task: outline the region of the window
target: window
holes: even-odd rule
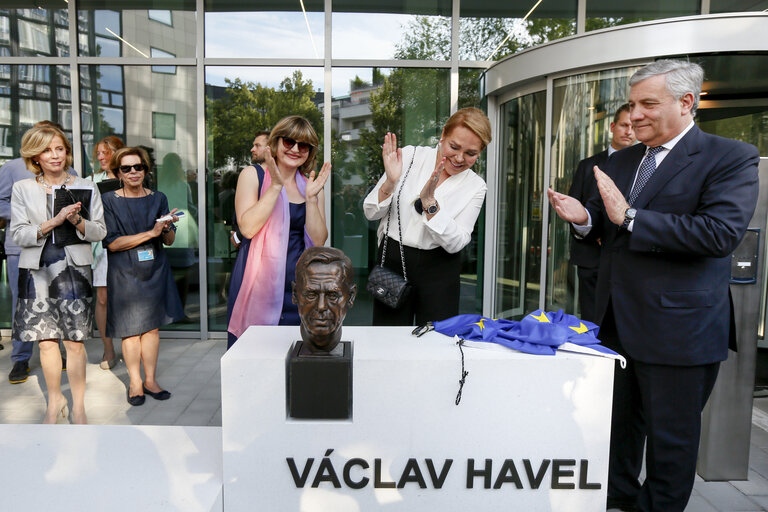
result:
[[[148,19],[159,22],[169,26],[173,26],[172,17],[172,11],[168,10],[148,10]]]
[[[170,113],[152,112],[152,137],[158,139],[174,140],[176,138],[175,127],[176,118],[175,114]]]

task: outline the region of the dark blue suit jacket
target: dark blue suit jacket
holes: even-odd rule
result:
[[[677,365],[699,365],[725,360],[733,332],[733,315],[729,289],[730,255],[742,239],[755,208],[758,192],[758,150],[749,144],[706,134],[695,125],[675,146],[662,162],[633,205],[637,213],[631,233],[610,222],[598,193],[587,203],[594,226],[588,236],[603,238],[597,291],[596,316],[601,321],[611,303],[620,341],[630,357],[646,363]],[[615,153],[609,161],[606,172],[627,197],[646,147],[639,144]]]
[[[608,149],[580,161],[574,176],[568,195],[577,199],[585,206],[588,201],[597,191],[593,168],[596,164],[603,171],[608,158]],[[600,253],[600,246],[596,239],[571,237],[570,254],[570,263],[581,267],[598,268]]]

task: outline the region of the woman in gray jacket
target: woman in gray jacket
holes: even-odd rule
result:
[[[48,392],[48,404],[43,423],[55,423],[60,415],[66,418],[68,405],[61,391],[62,360],[58,345],[63,340],[67,354],[67,372],[73,398],[72,422],[82,424],[87,423],[84,404],[86,352],[82,342],[91,337],[93,318],[91,265],[94,261],[90,243],[103,239],[106,233],[101,198],[93,182],[72,176],[66,172],[72,163],[72,146],[62,131],[52,126],[37,126],[27,131],[22,138],[21,154],[29,170],[35,174],[35,178],[18,181],[14,184],[11,203],[11,232],[13,239],[21,248],[19,259],[19,294],[13,322],[14,338],[24,342],[39,342],[41,364]],[[74,200],[59,209],[54,207],[54,190],[59,187],[70,189],[91,189],[89,205]],[[58,193],[74,194],[72,190]],[[63,242],[69,234],[70,243]]]

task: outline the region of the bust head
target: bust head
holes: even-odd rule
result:
[[[312,352],[329,352],[334,349],[341,339],[341,327],[347,311],[353,305],[356,294],[356,286],[353,280],[353,272],[351,260],[339,249],[328,247],[309,247],[300,257],[296,266],[296,280],[293,284],[292,300],[297,305],[301,323],[301,336]]]

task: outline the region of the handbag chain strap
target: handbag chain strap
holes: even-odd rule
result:
[[[400,212],[400,197],[406,180],[414,161],[417,148],[415,146],[413,156],[400,185],[396,200],[399,241],[401,261],[404,280],[408,281],[406,271],[404,253]],[[382,253],[381,266],[383,267],[385,261],[387,248],[388,230],[392,208],[392,204],[391,202],[388,211],[384,234],[384,241]]]

